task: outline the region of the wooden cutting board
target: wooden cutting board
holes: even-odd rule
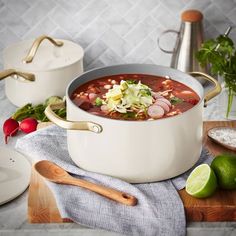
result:
[[[212,197],[205,199],[198,199],[194,198],[187,194],[185,190],[181,190],[179,193],[184,205],[186,216],[187,221],[236,221],[236,191],[218,190]],[[31,182],[30,182],[28,202],[28,219],[29,223],[55,223],[70,222],[70,219],[62,219],[58,210],[54,197],[52,193],[49,189],[44,182],[43,178],[38,175],[35,171],[32,171]],[[213,155],[215,155],[226,152],[232,152],[214,143],[206,137],[206,133],[210,128],[218,126],[223,126],[236,127],[236,121],[231,122],[219,121],[213,121],[209,122],[204,122],[204,144],[209,150]]]

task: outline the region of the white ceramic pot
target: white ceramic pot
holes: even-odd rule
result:
[[[174,177],[184,172],[193,166],[199,158],[202,148],[202,137],[203,119],[202,117],[204,102],[208,100],[220,92],[220,85],[212,78],[206,75],[215,85],[214,89],[204,96],[204,91],[202,86],[196,79],[189,75],[174,69],[155,65],[147,65],[133,64],[129,65],[120,65],[101,68],[90,71],[82,75],[70,83],[67,89],[66,97],[67,115],[67,121],[60,119],[51,111],[59,106],[47,107],[46,114],[49,119],[58,125],[68,130],[67,135],[68,148],[70,156],[77,165],[83,169],[112,176],[134,183],[138,183],[158,181]],[[123,73],[159,75],[160,76],[168,76],[187,85],[195,91],[201,98],[200,102],[191,109],[177,116],[151,121],[132,121],[116,120],[102,117],[91,114],[77,107],[70,98],[71,95],[76,88],[85,82],[108,75],[123,74]],[[203,73],[193,72],[193,75],[203,75]],[[91,131],[93,132],[81,131],[82,129]]]
[[[55,40],[47,36],[42,35],[33,42],[29,40],[18,43],[9,47],[4,50],[4,67],[5,71],[0,72],[0,79],[7,78],[5,81],[5,90],[7,98],[16,106],[22,106],[27,103],[31,103],[35,104],[44,102],[47,97],[54,96],[64,96],[66,87],[72,80],[80,75],[83,71],[83,57],[84,53],[82,48],[79,45],[67,40]]]

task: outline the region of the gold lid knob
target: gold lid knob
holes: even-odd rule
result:
[[[184,11],[181,15],[181,20],[185,22],[198,22],[202,20],[203,19],[203,15],[200,11],[196,10],[191,9],[193,10],[188,10]]]

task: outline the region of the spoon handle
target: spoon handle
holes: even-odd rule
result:
[[[79,179],[72,177],[68,177],[64,183],[82,187],[86,189],[90,190],[108,198],[118,202],[126,205],[133,206],[137,204],[137,199],[133,196],[117,190],[90,182],[85,180]]]

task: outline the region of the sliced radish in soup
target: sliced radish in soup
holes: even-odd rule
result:
[[[164,98],[158,98],[157,101],[161,101],[165,103],[170,107],[172,106],[169,100],[168,100]]]
[[[149,107],[148,110],[148,114],[150,117],[155,119],[163,117],[165,112],[163,108],[161,106],[157,105],[153,105]]]
[[[89,93],[89,95],[88,96],[90,101],[94,101],[98,96],[97,94],[93,93]]]
[[[165,113],[168,113],[170,111],[170,107],[167,105],[168,104],[160,100],[158,100],[153,104],[155,105],[159,105],[160,106],[164,109]]]

